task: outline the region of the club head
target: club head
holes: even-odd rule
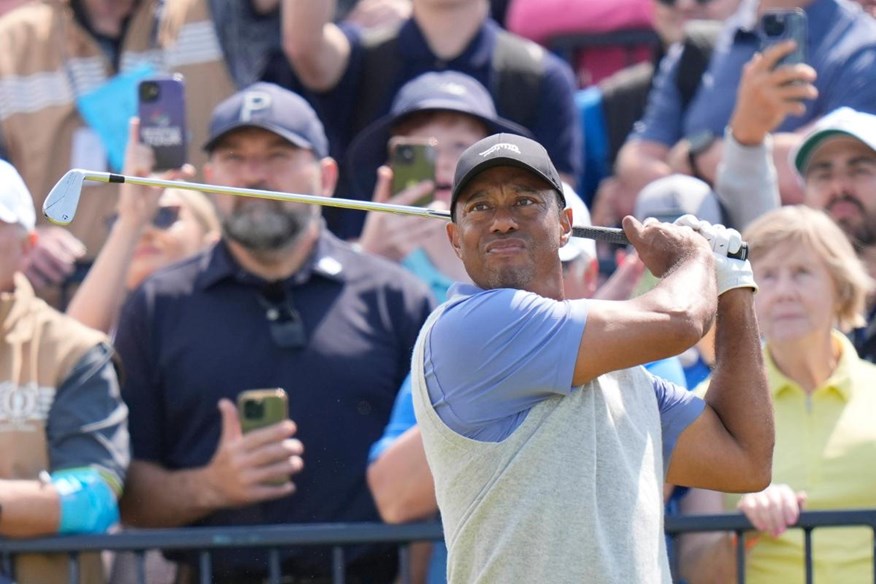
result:
[[[68,225],[74,218],[79,201],[83,184],[85,179],[85,173],[77,168],[68,171],[56,184],[49,193],[43,204],[43,214],[50,222],[60,225]]]

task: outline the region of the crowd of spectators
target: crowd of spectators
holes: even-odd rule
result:
[[[415,416],[411,385],[411,356],[421,327],[455,282],[472,283],[440,220],[146,186],[86,183],[75,219],[67,228],[48,223],[40,211],[52,186],[71,168],[407,205],[427,197],[431,208],[450,212],[457,160],[469,146],[497,132],[522,135],[543,144],[562,180],[562,195],[577,226],[619,227],[625,215],[671,222],[686,214],[745,232],[759,292],[755,298],[776,422],[773,483],[762,492],[738,496],[665,485],[665,513],[743,512],[755,526],[744,543],[752,581],[783,581],[803,566],[801,538],[787,531],[802,510],[873,506],[867,487],[876,438],[866,423],[876,349],[876,28],[874,2],[863,0],[635,0],[617,3],[646,21],[656,40],[631,63],[584,87],[579,65],[552,51],[554,39],[576,32],[563,23],[605,17],[606,0],[547,3],[578,11],[573,19],[545,13],[543,21],[520,21],[539,0],[0,0],[0,474],[0,537],[22,537],[144,528],[440,519],[432,476]],[[575,238],[560,250],[566,299],[629,300],[657,283],[634,251]],[[187,164],[159,171],[135,113],[138,82],[180,73],[186,89]],[[684,537],[676,550],[683,578],[700,583],[734,576],[733,536],[721,533]],[[872,535],[853,531],[820,535],[814,553],[816,574],[832,574],[842,564],[851,582],[873,559]],[[715,358],[713,330],[687,352],[646,365],[651,374],[705,396]],[[347,582],[393,583],[400,563],[393,545],[359,545],[345,555]],[[244,389],[284,388],[290,419],[244,433],[235,400]],[[393,192],[392,141],[400,137],[433,146],[432,179]],[[806,15],[805,63],[784,64],[796,43],[764,44],[763,13],[794,8]],[[292,582],[331,582],[331,549],[296,546],[281,553],[281,571]],[[0,584],[66,582],[66,558],[26,554],[0,570]],[[263,582],[269,568],[267,552],[233,551],[214,558],[214,582]],[[201,577],[195,554],[150,555],[149,581],[185,584]],[[82,582],[128,582],[133,568],[119,558],[84,555]],[[444,582],[444,547],[415,544],[411,570],[416,582]]]

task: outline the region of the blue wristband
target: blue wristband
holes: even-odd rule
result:
[[[108,528],[120,520],[115,492],[97,470],[89,467],[82,468],[68,469],[56,472],[51,475],[51,482],[60,495],[61,511],[59,534],[94,534],[105,533]]]

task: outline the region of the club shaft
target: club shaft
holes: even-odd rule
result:
[[[150,177],[138,177],[113,173],[88,171],[84,173],[84,179],[97,182],[114,183],[126,183],[135,185],[193,190],[215,194],[222,194],[308,204],[356,210],[385,212],[402,215],[438,218],[450,221],[450,213],[446,211],[412,206],[312,195],[216,185],[159,179]],[[622,229],[596,226],[580,227],[575,226],[571,232],[574,237],[587,238],[626,246],[630,242]],[[744,243],[739,253],[730,256],[740,259],[747,259],[747,247]]]

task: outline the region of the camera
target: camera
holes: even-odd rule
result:
[[[243,413],[245,418],[250,419],[261,419],[265,413],[265,407],[263,402],[259,400],[247,400],[243,406]]]
[[[160,85],[154,82],[147,81],[140,84],[139,87],[139,100],[142,102],[156,102],[160,96]]]
[[[763,30],[765,35],[769,37],[779,37],[785,34],[785,24],[784,19],[781,14],[766,14],[763,20]]]
[[[403,144],[398,146],[397,153],[397,162],[412,163],[415,157],[415,152],[412,146],[407,144]]]

